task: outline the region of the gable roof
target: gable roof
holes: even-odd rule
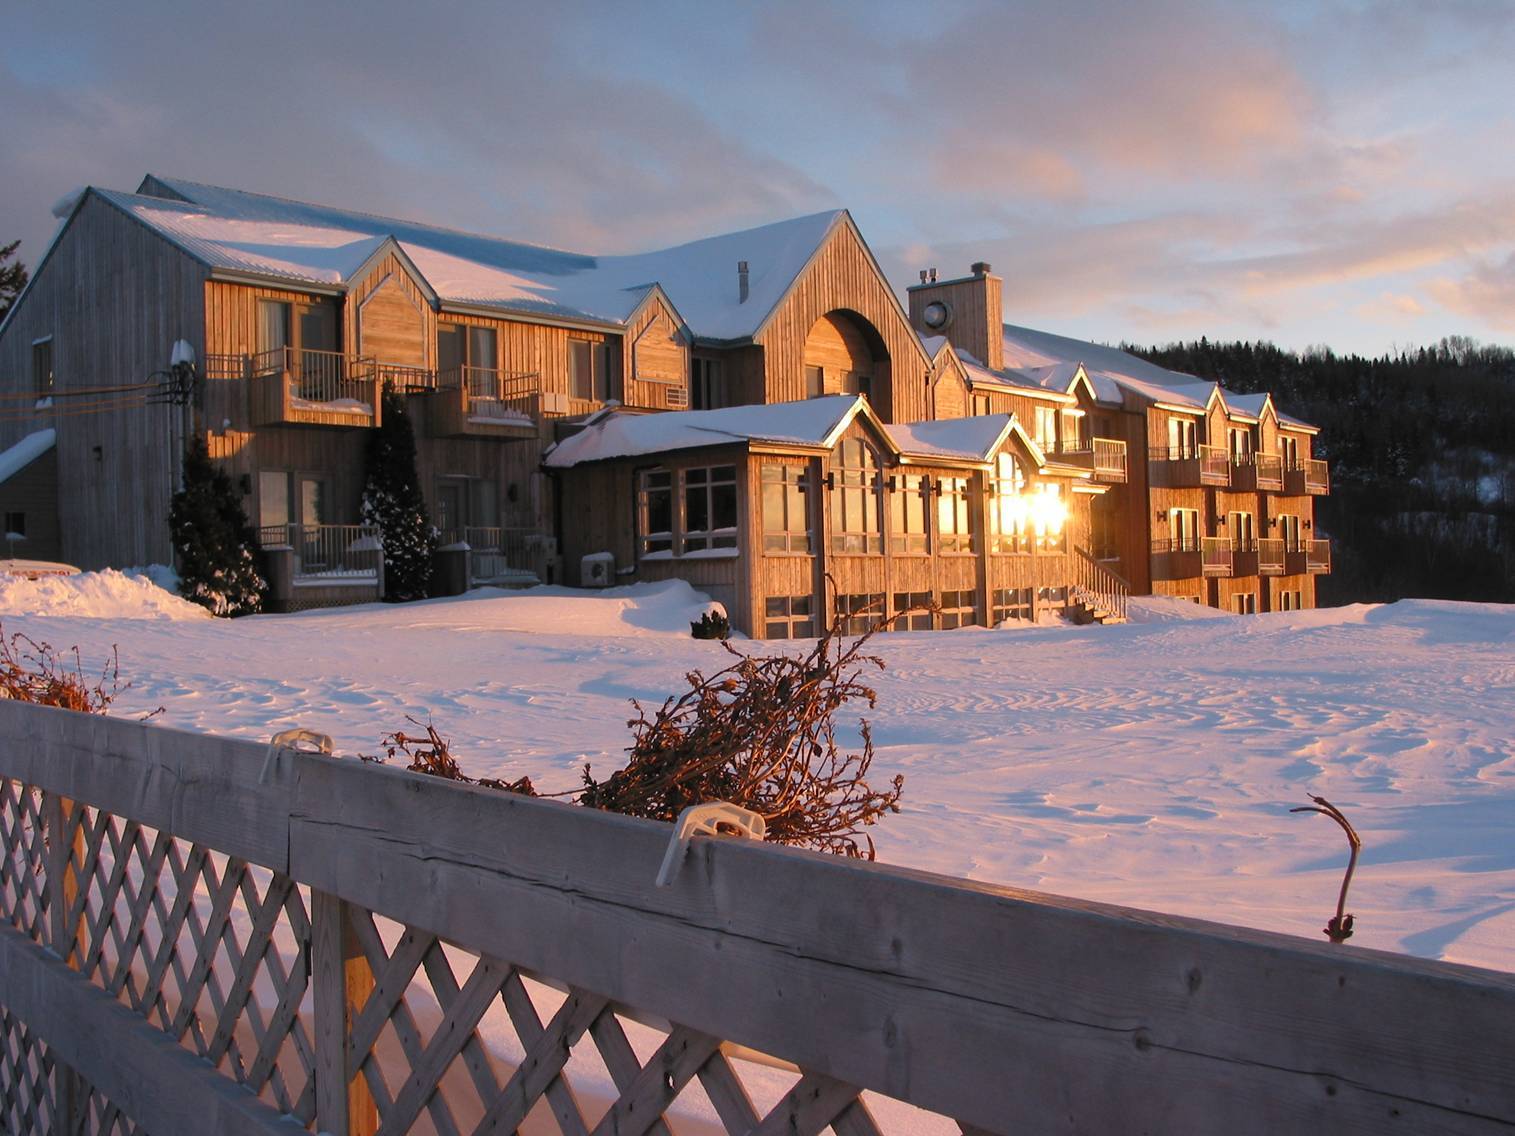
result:
[[[909,457],[946,459],[984,463],[990,462],[1009,436],[1017,436],[1040,467],[1047,463],[1042,450],[1026,432],[1014,414],[992,414],[903,424],[890,424],[884,428],[902,455]]]
[[[56,441],[56,432],[52,427],[30,433],[0,453],[0,484],[6,482],[53,448]]]
[[[830,450],[847,426],[860,414],[872,415],[864,398],[856,395],[834,395],[793,402],[652,414],[631,414],[612,409],[591,419],[582,430],[557,443],[544,455],[543,464],[549,468],[567,468],[584,463],[720,445],[752,442]]]
[[[659,283],[691,334],[701,339],[740,340],[754,335],[846,211],[833,210],[635,255],[596,256],[233,189],[150,175],[139,188],[180,198],[95,190],[211,268],[338,290],[391,238],[443,304],[486,308],[537,317],[622,325]],[[738,296],[737,261],[749,264],[749,296],[744,303]]]

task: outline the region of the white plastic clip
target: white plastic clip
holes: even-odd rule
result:
[[[729,802],[717,801],[687,807],[680,813],[656,881],[658,887],[668,886],[676,875],[688,851],[693,837],[697,835],[723,835],[762,840],[766,832],[766,822],[761,815]]]
[[[277,733],[272,738],[268,747],[264,765],[260,774],[259,783],[265,785],[276,764],[278,755],[283,750],[330,755],[333,749],[331,736],[303,728],[294,728]]]

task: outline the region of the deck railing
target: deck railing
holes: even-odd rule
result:
[[[1093,453],[1094,473],[1099,480],[1125,481],[1128,475],[1126,441],[1096,437],[1093,441]]]
[[[699,837],[677,857],[670,886],[656,884],[672,827],[440,780],[384,766],[5,701],[0,709],[0,1120],[8,1131],[284,1134],[297,1131],[662,1133],[675,1132],[873,1136],[881,1133],[1164,1132],[1506,1132],[1515,1121],[1515,975],[1026,892],[731,839]]]
[[[1202,484],[1229,485],[1231,480],[1231,462],[1229,452],[1223,447],[1202,444],[1199,448],[1200,476]]]
[[[459,534],[471,547],[471,583],[478,585],[498,584],[517,585],[539,583],[547,578],[545,561],[546,547],[543,534],[535,528],[469,526]]]
[[[1071,598],[1079,599],[1088,607],[1125,621],[1128,614],[1128,600],[1131,590],[1131,583],[1082,547],[1074,546],[1075,554],[1071,562],[1074,578]]]
[[[260,540],[264,547],[287,545],[295,550],[295,579],[320,579],[340,583],[343,579],[369,581],[378,577],[382,561],[382,544],[379,528],[368,525],[287,524],[264,526],[260,529]]]
[[[1306,542],[1305,549],[1306,571],[1313,573],[1329,573],[1331,569],[1331,542],[1327,539],[1313,539]]]
[[[370,358],[349,356],[337,351],[299,349],[286,346],[251,355],[250,368],[254,377],[288,374],[293,385],[291,393],[297,403],[322,404],[350,402],[367,405],[371,402],[376,368],[375,362]]]
[[[440,389],[460,391],[464,400],[464,415],[468,418],[492,421],[520,420],[524,424],[534,423],[540,419],[540,384],[537,372],[508,372],[493,368],[463,366],[441,372],[438,377]]]
[[[1308,460],[1303,463],[1304,469],[1304,480],[1306,491],[1312,494],[1324,494],[1329,492],[1329,471],[1328,462],[1321,460]]]
[[[1257,488],[1261,490],[1281,490],[1283,486],[1283,461],[1278,455],[1263,453],[1254,453],[1251,463],[1255,469]]]
[[[1208,576],[1228,576],[1232,574],[1234,555],[1232,539],[1225,537],[1202,537],[1201,542],[1201,549],[1203,573]]]
[[[1278,538],[1262,538],[1257,541],[1258,557],[1258,569],[1261,574],[1275,575],[1284,572],[1286,555],[1285,540]]]

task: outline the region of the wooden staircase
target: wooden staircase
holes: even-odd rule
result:
[[[1127,603],[1131,588],[1129,581],[1094,557],[1085,548],[1074,546],[1073,566],[1075,578],[1068,591],[1068,614],[1075,623],[1117,624],[1127,622]]]

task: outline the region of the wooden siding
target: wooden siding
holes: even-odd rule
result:
[[[0,527],[0,556],[34,560],[58,561],[63,559],[62,537],[58,509],[59,496],[57,451],[55,446],[0,483],[0,514],[21,513],[24,519],[24,539],[13,546],[4,538],[9,529]]]
[[[689,353],[687,344],[670,310],[660,298],[655,297],[634,316],[621,340],[621,372],[625,377],[621,397],[626,406],[654,409],[681,409],[689,403]]]
[[[32,341],[52,335],[56,391],[140,383],[167,366],[173,342],[184,338],[204,358],[204,267],[99,196],[88,194],[43,262],[0,335],[0,391],[22,395],[19,404],[30,407]],[[94,414],[57,415],[68,399],[54,398],[53,408],[0,425],[0,446],[6,446],[37,429],[56,426],[62,558],[85,569],[172,561],[167,515],[188,428],[187,411],[175,407],[135,405]]]
[[[424,295],[392,254],[385,258],[369,277],[355,285],[349,294],[349,307],[356,317],[348,323],[352,342],[349,353],[374,358],[377,362],[431,369],[435,368],[436,319]]]
[[[990,370],[997,371],[1004,368],[1002,278],[990,273],[985,275],[910,286],[907,290],[910,322],[927,334],[945,335],[956,345],[984,363]],[[923,319],[924,308],[935,300],[947,305],[949,316],[947,324],[938,328],[929,328]]]
[[[804,354],[806,341],[817,321],[832,312],[847,312],[871,327],[882,341],[882,350],[876,344],[871,403],[885,421],[900,422],[920,421],[929,417],[929,362],[891,290],[853,230],[845,223],[836,227],[754,341],[764,348],[765,380],[763,402],[781,402],[805,398]]]

